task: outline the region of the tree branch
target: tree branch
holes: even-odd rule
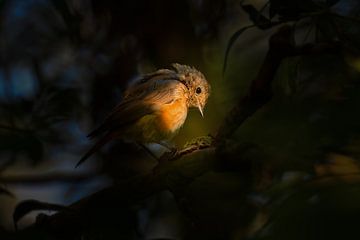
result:
[[[216,142],[220,142],[231,136],[246,119],[250,117],[259,109],[272,99],[272,89],[271,85],[275,77],[277,71],[281,63],[284,58],[302,55],[308,55],[328,53],[337,53],[340,49],[340,45],[336,43],[307,44],[302,46],[295,46],[295,42],[293,38],[293,30],[290,26],[286,25],[278,29],[280,30],[270,37],[269,44],[269,49],[261,66],[257,76],[252,80],[249,91],[246,96],[240,99],[237,105],[233,107],[223,121],[216,136]]]

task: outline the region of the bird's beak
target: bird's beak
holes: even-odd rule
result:
[[[203,111],[203,107],[200,103],[198,99],[197,100],[198,105],[197,103],[198,107],[198,108],[200,112],[202,117],[204,117]]]
[[[199,104],[198,108],[200,112],[202,117],[204,117],[203,110],[201,106]]]

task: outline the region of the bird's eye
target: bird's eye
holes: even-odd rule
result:
[[[200,94],[202,90],[200,89],[202,88],[198,87],[196,89],[196,94]]]

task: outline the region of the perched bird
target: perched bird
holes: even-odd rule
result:
[[[114,139],[119,138],[134,141],[140,144],[153,143],[157,143],[161,144],[166,140],[170,139],[185,122],[188,112],[188,108],[193,107],[198,108],[202,116],[208,98],[210,93],[210,86],[202,73],[194,68],[176,63],[171,65],[173,69],[161,69],[149,74],[144,75],[133,85],[128,88],[125,92],[123,100],[113,109],[100,126],[88,135],[89,138],[100,137],[96,143],[81,159],[76,166],[79,165],[105,144]]]

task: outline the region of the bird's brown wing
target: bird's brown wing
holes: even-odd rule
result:
[[[170,104],[177,99],[184,97],[184,89],[187,88],[180,80],[178,74],[174,71],[166,69],[162,69],[153,73],[146,75],[136,84],[131,87],[125,92],[123,101],[118,105],[112,111],[100,126],[89,134],[88,137],[92,138],[101,135],[101,137],[95,144],[80,160],[76,166],[78,166],[90,156],[108,142],[118,135],[120,129],[128,127],[143,117],[147,115],[153,114],[160,110],[163,105]]]
[[[123,127],[132,123],[144,116],[153,112],[150,105],[147,105],[142,102],[133,100],[131,101],[126,101],[121,103],[115,107],[112,111],[106,118],[100,126],[88,134],[88,137],[91,138],[98,136],[106,132]]]
[[[162,105],[170,103],[179,96],[178,91],[178,85],[182,83],[177,82],[179,81],[168,79],[153,79],[140,84],[133,89],[121,103],[116,106],[100,126],[89,134],[88,137],[92,138],[109,131],[113,131],[124,127],[135,122],[144,116],[156,112]]]
[[[152,114],[157,111],[165,104],[170,104],[179,96],[178,91],[180,91],[179,86],[179,82],[175,80],[156,80],[152,81],[148,81],[143,84],[142,88],[137,88],[137,94],[126,98],[117,106],[114,109],[100,126],[89,134],[88,137],[92,138],[101,135],[101,137],[95,144],[79,161],[76,166],[77,167],[104,145],[118,135],[118,131],[122,128],[126,128],[141,118],[147,115]]]

